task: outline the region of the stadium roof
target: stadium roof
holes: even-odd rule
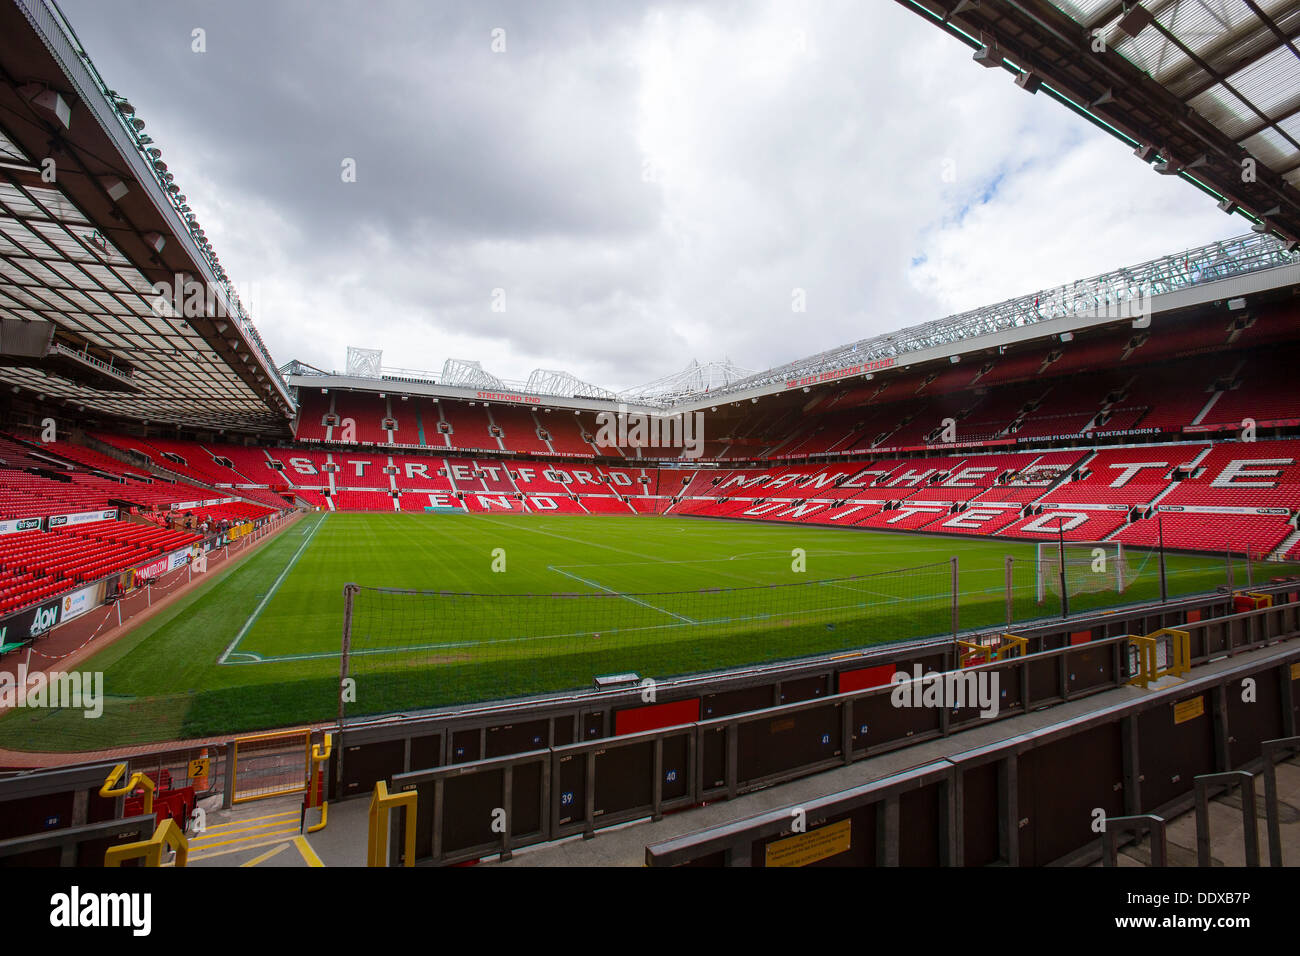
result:
[[[107,87],[56,6],[43,0],[0,0],[0,185],[0,382],[88,411],[199,428],[284,431],[295,403],[174,178],[130,103]],[[173,304],[159,305],[155,283],[182,291]]]
[[[1027,339],[1043,334],[1032,327],[1066,317],[1093,319],[1099,324],[1147,310],[1158,295],[1300,263],[1300,253],[1287,253],[1275,238],[1249,234],[1050,289],[1041,290],[1006,301],[890,333],[867,338],[735,381],[724,392],[735,392],[812,377],[835,370],[894,359],[940,347],[959,355],[970,341],[991,333],[1022,328]]]
[[[736,365],[728,361],[702,363],[693,359],[683,371],[676,373],[619,393],[619,398],[625,401],[652,404],[670,403],[676,400],[701,395],[719,389],[724,389],[735,382],[752,375],[753,371]]]
[[[1181,176],[1216,199],[1225,212],[1245,214],[1257,232],[1274,234],[1291,243],[1300,240],[1300,7],[1292,0],[1242,0],[1228,3],[1203,0],[1147,0],[1143,3],[1092,0],[896,0],[974,49],[976,63],[1008,70],[1028,93],[1042,91],[1116,136],[1160,174]]]
[[[1044,289],[981,308],[854,342],[751,375],[730,363],[692,363],[684,371],[618,394],[620,402],[652,408],[686,408],[724,399],[747,398],[800,385],[820,383],[908,363],[962,355],[986,347],[1138,318],[1169,308],[1181,308],[1300,284],[1300,252],[1287,252],[1279,239],[1251,233],[1049,289]],[[484,371],[478,363],[448,359],[442,376],[385,367],[365,372],[353,367],[343,376],[296,362],[284,367],[293,384],[320,387],[388,389],[405,385],[423,394],[519,402],[532,395],[566,407],[605,407],[613,396],[608,391],[584,384],[565,373],[535,372],[526,383],[501,380]],[[584,391],[570,388],[576,382]]]

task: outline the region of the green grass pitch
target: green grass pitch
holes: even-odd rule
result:
[[[801,525],[665,517],[384,514],[309,514],[234,568],[224,570],[86,662],[81,669],[104,672],[105,708],[100,719],[85,719],[80,712],[16,710],[0,719],[0,747],[30,750],[79,750],[229,733],[329,720],[336,716],[345,585],[490,595],[477,597],[362,591],[354,609],[353,666],[358,698],[349,713],[377,713],[588,687],[595,675],[629,671],[654,678],[836,651],[951,631],[949,558],[960,561],[960,628],[992,627],[1005,621],[1004,558],[1016,558],[1014,614],[1017,622],[1054,614],[1034,600],[1033,544],[1004,540],[916,535]],[[1170,557],[1171,594],[1208,591],[1226,582],[1222,557]],[[1077,596],[1071,609],[1080,610],[1159,597],[1154,557],[1129,551],[1137,579],[1122,598],[1112,592]]]

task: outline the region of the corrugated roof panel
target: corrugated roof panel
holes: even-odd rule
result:
[[[1272,127],[1247,140],[1243,144],[1246,149],[1262,163],[1275,170],[1286,169],[1289,159],[1295,155],[1295,147]]]

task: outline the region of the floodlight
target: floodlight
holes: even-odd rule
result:
[[[1042,78],[1037,74],[1031,71],[1025,71],[1016,76],[1015,81],[1016,84],[1031,94],[1035,94],[1042,85]]]
[[[49,89],[40,84],[28,84],[18,89],[19,93],[27,99],[32,105],[41,109],[52,116],[66,129],[70,127],[70,106],[60,93]]]
[[[1118,28],[1132,38],[1136,38],[1145,28],[1154,22],[1154,18],[1151,13],[1139,4],[1135,5],[1127,10],[1118,22]]]
[[[112,201],[117,202],[130,191],[127,186],[120,178],[112,177],[101,179],[101,184]]]

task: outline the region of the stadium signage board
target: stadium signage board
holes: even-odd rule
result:
[[[118,515],[117,509],[105,509],[103,510],[51,516],[49,520],[49,528],[71,526],[107,520],[115,520]]]
[[[61,621],[65,622],[75,619],[101,603],[105,589],[105,583],[101,581],[63,596],[61,600]]]
[[[0,535],[14,533],[29,530],[39,529],[42,525],[42,518],[25,518],[0,521]]]
[[[1190,425],[1183,426],[1182,432],[1189,433],[1235,432],[1241,428],[1240,424],[1229,424]],[[1276,427],[1293,427],[1300,426],[1300,419],[1273,419],[1269,420],[1256,420],[1256,426],[1261,428]]]
[[[176,511],[215,506],[225,504],[234,503],[237,499],[233,497],[227,497],[225,498],[209,499],[175,503],[169,506],[170,510]]]
[[[807,456],[795,455],[775,456],[780,458],[813,457],[836,455],[857,455],[921,451],[942,451],[946,449],[952,449],[973,447],[982,448],[1016,445],[1017,439],[993,439],[985,441],[976,441],[900,446],[882,446],[852,449],[847,452],[839,451],[812,454]]]
[[[978,440],[958,442],[944,442],[914,446],[905,446],[899,449],[907,451],[920,450],[931,451],[958,448],[983,448],[995,446],[1016,444],[1013,439],[1002,439],[1000,440],[978,441]]]
[[[1291,513],[1285,508],[1226,506],[1193,506],[1157,505],[1156,510],[1162,512],[1171,512],[1203,514],[1269,515],[1287,516]]]
[[[801,387],[837,380],[847,377],[893,366],[896,360],[892,357],[850,366],[792,380],[788,380],[785,384],[786,389]]]
[[[60,611],[63,599],[55,599],[35,607],[22,610],[0,622],[0,643],[31,639],[41,636],[60,622]]]
[[[1073,511],[1127,511],[1132,506],[1126,505],[1113,505],[1094,503],[1057,503],[1045,502],[1038,506],[1046,510],[1055,510],[1067,509]]]
[[[1016,442],[1022,444],[1046,441],[1075,441],[1089,436],[1081,436],[1078,432],[1044,436],[1035,435],[1016,438]],[[1108,437],[1150,435],[1163,433],[1164,429],[1157,427],[1118,430],[1103,430],[1096,433]]]
[[[515,402],[539,405],[543,403],[539,397],[516,394],[484,391],[480,391],[475,393],[476,398],[482,399],[509,402]]]
[[[164,573],[169,570],[169,557],[163,557],[147,565],[135,569],[135,574],[137,578],[151,578],[159,574]]]

